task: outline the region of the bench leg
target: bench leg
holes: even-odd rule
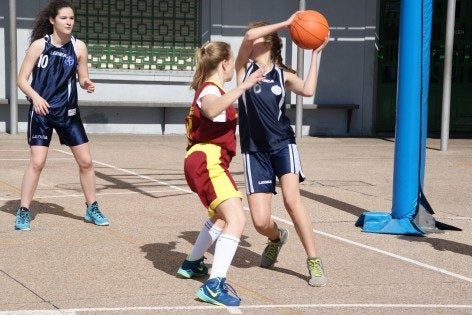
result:
[[[346,132],[349,133],[350,133],[350,129],[352,114],[352,109],[348,109],[347,112],[347,121]]]
[[[166,117],[166,107],[162,107],[163,111],[162,112],[163,117],[162,118],[161,125],[162,135],[166,134],[165,133]]]

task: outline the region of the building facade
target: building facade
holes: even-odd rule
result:
[[[183,120],[186,112],[185,108],[163,108],[158,104],[169,103],[190,103],[194,94],[188,87],[193,74],[194,48],[209,40],[221,40],[229,42],[236,54],[248,22],[263,20],[274,22],[283,21],[299,8],[298,0],[124,0],[73,0],[76,10],[76,22],[74,33],[86,42],[89,50],[90,77],[96,83],[96,92],[91,95],[80,91],[79,100],[86,101],[90,105],[81,107],[81,114],[88,132],[170,134],[184,132]],[[379,38],[379,31],[383,31],[384,37],[394,30],[385,29],[382,20],[398,26],[398,16],[399,0],[329,0],[306,0],[306,8],[321,11],[330,23],[331,41],[322,54],[317,90],[314,98],[304,98],[304,104],[358,104],[359,108],[353,111],[350,131],[350,135],[374,135],[377,131],[392,132],[395,118],[391,105],[391,94],[385,94],[387,83],[379,81],[378,68],[385,70],[385,58],[379,63],[379,46],[382,53],[386,42]],[[304,135],[346,135],[346,111],[334,109],[304,110],[302,131]],[[0,107],[0,132],[8,131],[9,107],[5,100],[9,98],[8,39],[8,1],[1,1],[0,6],[0,50],[0,100],[4,100]],[[44,0],[17,0],[18,65],[20,65],[27,47],[31,25],[37,12],[48,1]],[[291,41],[287,31],[281,31],[284,44],[283,54],[285,63],[295,69],[297,65],[297,48]],[[24,104],[24,95],[19,90],[19,132],[25,131],[28,105]],[[291,108],[287,112],[295,123],[295,108]],[[305,50],[305,60],[309,60],[310,52]],[[295,98],[292,94],[288,102],[295,103]],[[378,87],[384,96],[379,100]],[[390,102],[382,102],[383,98],[388,98]],[[235,86],[233,81],[228,87]]]

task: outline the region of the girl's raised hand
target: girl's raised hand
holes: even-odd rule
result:
[[[330,32],[328,32],[328,33],[323,44],[312,52],[317,53],[318,53],[323,49],[324,49],[329,42],[330,36]]]
[[[288,28],[288,26],[290,26],[293,21],[295,17],[298,13],[302,12],[303,11],[297,11],[291,15],[285,22]]]

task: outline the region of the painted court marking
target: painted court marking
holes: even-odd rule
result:
[[[454,304],[280,304],[276,305],[244,305],[237,307],[226,307],[227,311],[231,314],[242,314],[242,310],[274,309],[284,309],[288,308],[301,309],[366,309],[370,308],[393,309],[464,309],[462,310],[472,309],[472,305]],[[57,315],[55,314],[70,315],[77,314],[83,312],[120,312],[143,311],[176,311],[180,310],[185,311],[208,310],[220,310],[225,308],[221,306],[206,305],[204,306],[159,306],[137,307],[111,308],[81,308],[73,309],[51,310],[30,310],[14,311],[0,312],[0,315],[5,315],[10,314],[12,315],[23,314],[42,315],[40,314]]]
[[[382,254],[406,262],[440,273],[447,275],[472,283],[472,278],[471,278],[440,268],[412,259],[402,256],[367,245],[357,242],[341,237],[328,233],[318,230],[314,229],[313,231],[317,234],[343,242],[359,247]],[[190,193],[192,192],[187,189],[180,188],[155,179],[148,176],[141,175],[138,173],[121,168],[116,167],[112,165],[94,160],[93,162],[113,169],[117,170],[159,183],[166,186]],[[276,220],[285,224],[293,226],[292,222],[276,216],[271,216]],[[66,151],[56,149],[55,151],[70,155],[73,155]],[[248,207],[244,207],[245,211],[249,211]]]
[[[132,175],[139,177],[143,179],[149,180],[174,189],[185,192],[192,193],[192,192],[186,189],[181,188],[177,186],[171,185],[167,183],[153,178],[149,176],[142,175],[138,173],[125,169],[121,168],[102,162],[95,160],[91,160],[93,161],[93,163],[101,165],[110,168]],[[53,150],[67,155],[73,156],[73,154],[69,152],[57,149]]]
[[[471,283],[472,283],[472,278],[462,275],[434,266],[403,256],[399,255],[374,247],[357,242],[325,232],[319,230],[313,229],[314,233],[359,247],[394,258],[412,264],[443,274]],[[153,181],[166,186],[186,192],[192,193],[190,190],[171,185],[159,180],[128,170],[105,163],[93,160],[94,163],[98,164],[133,175],[137,176],[141,178]],[[294,224],[291,221],[272,215],[273,219],[291,226]],[[56,149],[55,151],[69,155],[73,154],[66,151]],[[247,212],[250,208],[244,207]]]

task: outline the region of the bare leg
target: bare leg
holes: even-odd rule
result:
[[[87,205],[89,205],[96,201],[95,188],[96,190],[95,174],[94,170],[91,156],[89,143],[85,143],[83,144],[71,147],[70,148],[79,167],[79,174],[81,186],[84,194]]]
[[[21,206],[29,209],[32,200],[38,184],[40,175],[45,165],[46,160],[49,148],[45,146],[30,146],[30,160],[26,170],[23,177],[21,188]]]
[[[316,257],[314,234],[310,216],[308,212],[301,202],[299,183],[299,175],[297,174],[292,173],[283,175],[280,179],[284,203],[285,207],[293,222],[297,233],[307,254],[308,257]]]
[[[255,193],[248,196],[248,202],[250,210],[252,220],[256,231],[265,236],[269,238],[269,240],[275,241],[279,238],[279,234],[277,226],[271,217],[271,207],[272,193]]]

